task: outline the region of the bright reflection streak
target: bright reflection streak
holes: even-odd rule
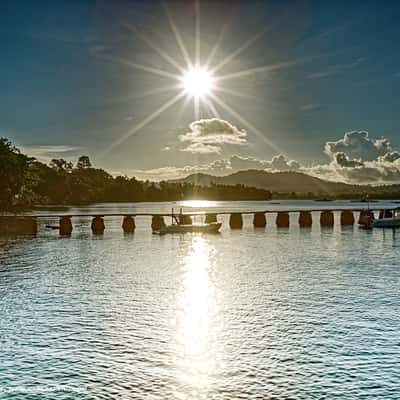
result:
[[[182,356],[180,360],[180,373],[179,378],[185,385],[190,387],[190,391],[198,395],[207,388],[209,375],[215,367],[213,356],[210,347],[210,332],[211,314],[215,313],[214,290],[210,277],[212,270],[212,257],[213,249],[204,237],[195,235],[192,239],[191,248],[189,253],[184,260],[181,292],[178,301],[178,309],[180,313],[178,317],[178,340],[182,350]],[[190,396],[186,398],[195,398]]]
[[[188,201],[183,201],[178,204],[182,205],[184,207],[192,207],[196,208],[209,207],[215,207],[216,205],[217,204],[213,201],[203,200],[186,200]]]

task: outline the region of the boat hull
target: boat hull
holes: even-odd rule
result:
[[[382,219],[374,220],[373,225],[373,227],[378,228],[396,228],[400,227],[400,219],[398,218],[384,218]]]
[[[162,234],[173,233],[217,233],[221,227],[222,223],[210,223],[206,224],[178,225],[179,224],[166,226],[157,231],[154,231],[154,233]]]

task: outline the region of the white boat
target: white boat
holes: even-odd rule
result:
[[[373,222],[373,227],[380,228],[395,228],[400,227],[400,209],[396,209],[394,210],[384,210],[380,212],[379,219],[374,219]]]
[[[159,230],[153,232],[158,234],[177,233],[217,233],[221,227],[222,223],[216,222],[200,224],[175,224],[162,226]]]

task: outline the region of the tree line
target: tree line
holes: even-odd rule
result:
[[[267,200],[271,199],[271,193],[267,190],[238,185],[232,186],[220,185],[200,186],[189,183],[183,183],[163,182],[157,183],[139,180],[125,176],[113,176],[102,169],[93,167],[88,156],[81,156],[75,165],[63,159],[54,159],[47,165],[34,158],[23,154],[7,138],[0,138],[0,210],[7,210],[29,208],[36,204],[46,205],[55,204],[85,204],[99,202],[128,202],[151,201],[175,201],[195,199],[220,200]]]

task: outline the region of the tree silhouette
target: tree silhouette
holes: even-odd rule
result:
[[[62,159],[52,159],[49,164],[50,168],[51,168],[59,172],[63,171],[70,172],[72,171],[73,166],[72,162],[67,162],[66,160]]]
[[[92,165],[90,160],[88,156],[84,155],[83,155],[81,156],[80,156],[76,165],[77,168],[80,169],[87,169],[92,168]]]

